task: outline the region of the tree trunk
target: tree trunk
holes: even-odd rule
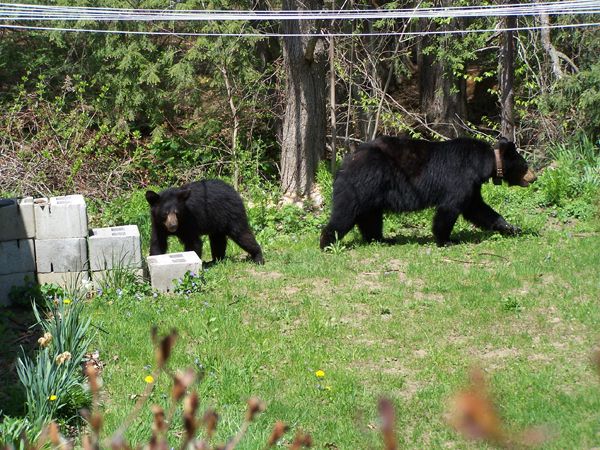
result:
[[[461,133],[462,118],[466,117],[466,83],[464,79],[456,79],[442,61],[437,60],[434,55],[422,55],[420,66],[420,87],[421,109],[432,129],[447,137],[458,137]]]
[[[443,40],[449,38],[445,36],[433,37],[424,36],[420,44],[421,50],[419,54],[420,82],[420,99],[421,109],[430,127],[437,132],[447,137],[456,137],[461,135],[462,123],[467,111],[466,100],[466,81],[463,77],[458,78],[453,75],[451,68],[447,63],[436,56],[435,51],[424,55],[423,50],[429,46],[436,46],[443,45]],[[442,1],[439,6],[448,6],[447,1]],[[449,39],[462,39],[459,37],[452,37]],[[453,27],[454,21],[447,27]],[[431,29],[435,30],[437,26],[433,25]]]
[[[515,131],[514,106],[514,54],[515,50],[514,41],[514,31],[509,30],[502,33],[502,41],[500,49],[500,56],[499,60],[500,66],[498,71],[499,75],[500,99],[501,127],[502,136],[514,142],[516,138]],[[505,22],[506,28],[515,28],[516,22],[515,17],[510,16],[505,18]]]
[[[290,36],[283,38],[284,62],[287,80],[286,93],[286,105],[283,122],[281,166],[281,184],[285,195],[295,200],[310,196],[313,187],[315,174],[318,162],[324,152],[326,135],[326,80],[327,54],[323,40],[317,37],[300,37]],[[309,32],[315,32],[315,21],[310,20],[294,21],[283,21],[282,27],[285,34]],[[322,10],[323,0],[308,0],[303,3],[303,9]],[[283,10],[299,10],[299,3],[292,0],[283,0]]]
[[[548,14],[540,14],[540,20],[542,27],[540,30],[541,41],[545,50],[549,56],[551,61],[552,71],[557,80],[563,78],[563,72],[560,63],[558,53],[556,49],[552,43],[550,35],[550,18]]]

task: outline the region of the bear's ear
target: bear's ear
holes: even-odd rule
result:
[[[516,147],[514,143],[510,141],[506,138],[502,136],[498,139],[497,149],[498,148],[499,149],[501,154],[503,154],[507,151],[514,150],[516,151]]]
[[[153,191],[149,191],[151,190],[147,191],[146,192],[145,196],[148,203],[152,206],[154,206],[160,199],[160,195]]]
[[[191,190],[188,188],[184,189],[181,189],[177,194],[178,199],[183,202],[185,202],[189,197],[191,193]]]

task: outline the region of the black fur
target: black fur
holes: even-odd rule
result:
[[[186,251],[195,251],[200,258],[202,254],[202,244],[201,235],[209,235],[213,261],[224,259],[228,236],[249,254],[255,263],[264,264],[261,250],[249,226],[246,212],[241,197],[231,186],[220,180],[205,180],[188,184],[178,188],[170,188],[158,194],[152,191],[146,191],[146,198],[151,207],[152,229],[150,255],[164,254],[167,250],[169,234],[177,236],[184,246]],[[167,228],[167,221],[171,227],[171,232]]]
[[[477,139],[461,138],[443,142],[435,142],[383,136],[361,145],[356,151],[346,157],[334,181],[332,213],[329,222],[322,231],[320,245],[322,249],[345,236],[356,224],[365,241],[382,240],[383,215],[385,211],[399,212],[414,211],[436,206],[436,211],[433,221],[433,234],[438,245],[447,245],[455,222],[460,214],[479,227],[507,234],[515,234],[518,230],[483,201],[481,194],[481,185],[495,175],[496,165],[493,149],[486,143]],[[535,177],[513,143],[501,138],[499,145],[503,158],[504,179],[511,185],[527,186]]]

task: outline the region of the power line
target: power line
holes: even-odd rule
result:
[[[94,33],[132,35],[189,36],[220,37],[291,37],[314,36],[350,37],[365,36],[415,36],[449,34],[461,34],[490,32],[513,31],[530,31],[544,29],[569,29],[600,26],[600,22],[590,22],[588,23],[560,24],[553,24],[546,26],[538,25],[509,28],[503,27],[483,29],[461,29],[426,31],[404,32],[400,31],[394,32],[348,33],[294,33],[290,34],[278,33],[258,33],[254,32],[246,33],[188,32],[166,31],[145,31],[123,30],[94,29],[78,28],[54,27],[44,27],[17,25],[0,24],[0,28],[20,30],[49,31]]]
[[[42,21],[63,20],[80,21],[84,20],[103,21],[241,21],[290,20],[340,20],[389,19],[445,18],[490,17],[552,15],[565,15],[600,14],[600,0],[566,0],[564,1],[501,5],[423,8],[351,10],[246,11],[234,10],[230,11],[218,10],[170,10],[56,6],[23,4],[0,3],[0,20],[10,21],[25,20],[38,20]]]

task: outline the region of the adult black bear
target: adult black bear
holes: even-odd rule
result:
[[[511,185],[527,186],[536,179],[524,159],[517,151],[515,144],[501,137],[496,150],[483,141],[467,138],[460,138],[443,142],[438,142],[383,136],[361,145],[356,151],[346,157],[334,181],[332,213],[329,222],[322,231],[320,245],[322,249],[345,236],[356,224],[366,242],[382,239],[383,214],[387,211],[400,212],[419,210],[430,207],[437,207],[433,222],[433,234],[437,244],[441,246],[449,243],[450,234],[459,214],[479,227],[507,234],[514,234],[519,231],[483,201],[480,187],[491,178],[503,178]]]
[[[264,264],[262,252],[249,226],[246,212],[241,197],[231,186],[220,180],[204,180],[185,185],[179,188],[171,188],[158,193],[151,191],[146,191],[146,198],[151,207],[152,229],[150,255],[164,254],[167,250],[169,234],[177,236],[184,246],[186,251],[195,251],[200,258],[202,254],[202,244],[201,235],[209,235],[213,261],[224,259],[228,236],[249,254],[253,261],[259,264]]]

